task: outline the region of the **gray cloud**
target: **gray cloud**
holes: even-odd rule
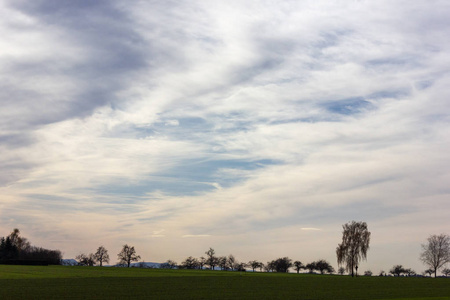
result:
[[[256,244],[266,256],[282,255],[277,247],[293,249],[307,241],[323,249],[334,249],[340,238],[340,225],[352,219],[363,219],[369,221],[379,244],[393,245],[392,233],[414,229],[419,233],[404,240],[407,246],[448,223],[443,213],[449,208],[444,200],[448,193],[448,92],[448,9],[446,2],[377,1],[297,3],[286,1],[243,2],[239,1],[160,1],[131,3],[124,1],[10,1],[0,6],[5,13],[0,29],[8,43],[3,45],[1,82],[0,145],[2,151],[0,184],[4,200],[0,208],[12,217],[1,225],[22,227],[41,237],[53,236],[57,247],[71,248],[69,240],[85,239],[85,245],[94,245],[104,232],[107,246],[120,246],[126,236],[146,250],[154,232],[164,232],[159,243],[169,249],[178,249],[183,236],[209,236],[188,248],[201,253],[212,244],[227,249],[231,244],[246,256]],[[81,222],[81,226],[98,228],[98,232],[83,238],[73,228]],[[154,253],[162,260],[195,253]],[[436,218],[419,227],[415,220],[427,218],[435,212]],[[333,261],[334,252],[323,252],[323,256]],[[308,231],[300,228],[318,228],[322,230]]]

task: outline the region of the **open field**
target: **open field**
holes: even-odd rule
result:
[[[222,272],[217,271],[140,269],[135,268],[77,267],[52,266],[48,267],[34,266],[12,266],[0,265],[0,299],[157,299],[347,299],[419,299],[450,300],[450,279],[442,278],[424,278],[364,277],[352,278],[348,276],[295,274]]]

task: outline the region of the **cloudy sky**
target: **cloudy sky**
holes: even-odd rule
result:
[[[33,244],[62,250],[66,259],[105,245],[114,263],[122,244],[134,245],[144,260],[160,262],[170,259],[180,262],[189,255],[199,257],[211,246],[220,255],[234,254],[241,261],[256,259],[265,262],[285,255],[305,262],[325,258],[336,267],[335,249],[341,238],[342,224],[354,220],[366,221],[372,234],[371,249],[362,270],[381,271],[400,263],[421,273],[425,268],[418,259],[421,245],[430,234],[450,233],[450,159],[447,151],[450,147],[450,39],[449,1],[363,1],[214,0],[126,1],[0,0],[0,106],[0,237],[17,227]]]

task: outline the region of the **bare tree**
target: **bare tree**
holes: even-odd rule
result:
[[[404,273],[406,273],[406,271],[403,267],[402,265],[396,265],[394,266],[393,266],[389,272],[395,276],[397,276],[397,277]]]
[[[438,235],[432,235],[427,239],[428,243],[422,245],[423,252],[421,254],[420,258],[424,264],[428,265],[434,273],[435,277],[437,276],[437,271],[445,265],[445,264],[450,262],[450,236],[443,234]]]
[[[448,268],[444,268],[446,269],[442,270],[442,272],[444,275],[448,277],[449,275],[450,277],[450,269]]]
[[[206,264],[209,265],[212,270],[214,270],[216,265],[218,264],[218,259],[215,255],[215,251],[214,249],[210,247],[210,249],[204,253],[207,255]]]
[[[177,263],[175,261],[168,259],[170,260],[167,260],[164,264],[163,262],[160,266],[161,269],[175,269],[177,267]]]
[[[305,266],[306,267],[304,268],[309,270],[309,273],[313,273],[315,269],[316,271],[317,269],[316,262],[311,262],[313,263],[309,263]]]
[[[322,259],[314,263],[315,265],[317,270],[320,271],[321,274],[323,274],[326,272],[330,273],[328,274],[334,273],[334,268],[325,260]]]
[[[219,258],[218,256],[217,262],[218,260],[218,265],[222,270],[227,271],[228,269],[228,260],[226,256],[220,256]]]
[[[289,272],[289,268],[293,266],[292,261],[291,259],[287,257],[282,257],[284,258],[279,258],[270,262],[271,266],[272,266],[274,271],[281,273],[287,273]]]
[[[345,268],[341,267],[338,269],[338,274],[341,275],[343,275],[345,272]]]
[[[206,258],[202,256],[203,257],[201,257],[197,260],[197,264],[199,269],[203,269],[203,268],[206,263]]]
[[[368,230],[367,224],[364,222],[359,222],[354,221],[343,225],[343,234],[342,243],[338,245],[336,251],[337,257],[337,261],[339,265],[344,264],[347,271],[351,272],[352,278],[354,275],[354,270],[358,271],[357,270],[359,261],[363,259],[367,259],[367,252],[369,249],[370,236],[371,234]]]
[[[371,270],[368,270],[364,272],[364,276],[372,276],[373,274]]]
[[[138,254],[137,256],[134,246],[132,247],[131,247],[126,244],[125,244],[122,249],[120,253],[118,255],[119,263],[122,264],[126,264],[128,268],[129,267],[130,267],[131,262],[136,261],[137,261],[141,258]]]
[[[406,268],[405,270],[404,268],[404,273],[409,277],[417,275],[416,274],[416,272],[410,268]]]
[[[264,268],[266,272],[274,272],[275,270],[275,260],[271,260],[273,261],[266,262],[268,263],[264,265]]]
[[[94,266],[96,261],[95,259],[95,255],[92,253],[91,253],[87,255],[85,254],[81,254],[75,257],[77,261],[79,266]]]
[[[305,268],[305,266],[301,263],[303,262],[301,262],[297,260],[296,262],[295,260],[294,264],[293,262],[294,268],[297,272],[297,274],[298,274],[300,270]]]
[[[256,272],[254,271],[258,268],[261,268],[261,265],[262,263],[256,260],[253,260],[248,262],[248,266],[251,267],[253,272]]]
[[[259,265],[260,272],[263,272],[263,270],[265,267],[264,263],[260,262]]]
[[[183,268],[190,269],[197,269],[195,268],[199,267],[199,261],[191,256],[187,258],[181,263],[181,267]],[[200,269],[202,268],[201,266]]]
[[[235,270],[237,263],[236,258],[231,254],[230,254],[227,259],[227,264],[229,269],[233,271],[234,270]]]
[[[107,250],[104,246],[100,246],[97,250],[95,254],[95,259],[99,264],[101,267],[103,264],[103,262],[108,263],[109,261],[109,255]]]
[[[238,271],[242,272],[246,272],[246,270],[247,264],[243,262],[239,263],[237,263],[235,267],[235,270]]]

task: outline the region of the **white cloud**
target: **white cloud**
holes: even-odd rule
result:
[[[183,235],[182,238],[201,238],[210,237],[210,235]]]
[[[333,262],[341,224],[354,219],[367,220],[373,231],[374,256],[379,264],[390,245],[401,251],[426,238],[426,233],[440,232],[449,226],[446,219],[449,171],[448,90],[448,7],[447,2],[365,1],[344,2],[238,1],[136,3],[133,7],[120,1],[96,4],[48,7],[45,0],[36,4],[5,2],[1,6],[0,32],[6,42],[0,63],[8,73],[0,74],[4,86],[0,130],[2,208],[10,217],[0,225],[19,228],[44,245],[49,238],[69,256],[83,250],[70,241],[82,239],[93,248],[104,236],[110,247],[119,247],[129,239],[162,261],[170,254],[176,259],[195,254],[176,251],[187,242],[182,237],[209,237],[184,248],[201,254],[210,246],[236,252],[250,260],[258,247],[266,260],[306,244],[322,248],[318,253]],[[417,253],[409,253],[405,265],[416,264]],[[405,235],[405,244],[394,244],[396,235]],[[419,231],[420,235],[408,236],[409,228]],[[164,236],[155,246],[149,239]],[[312,253],[301,253],[308,259],[315,259]],[[73,26],[81,16],[82,27]]]

